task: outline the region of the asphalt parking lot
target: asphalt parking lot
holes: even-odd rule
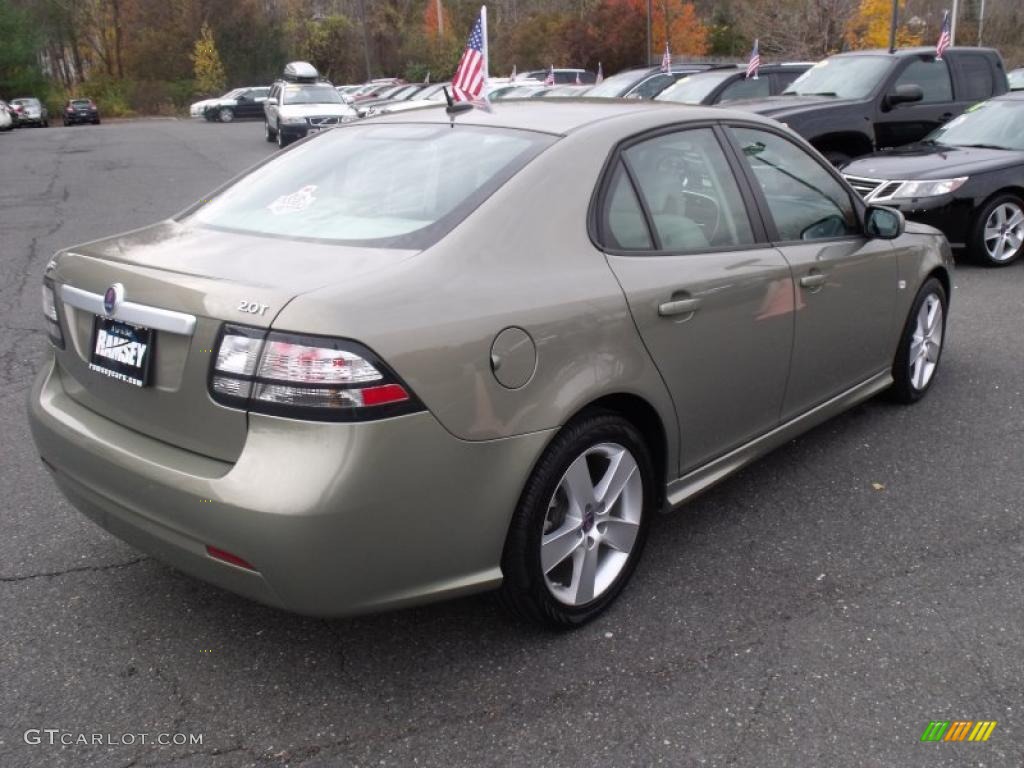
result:
[[[55,249],[168,217],[273,150],[257,121],[226,125],[160,120],[0,133],[0,577],[0,766],[199,766],[644,766],[871,767],[1024,765],[1024,310],[1024,263],[994,271],[964,265],[958,270],[940,378],[925,401],[908,409],[873,400],[782,448],[674,514],[657,518],[643,562],[628,589],[605,617],[572,634],[552,634],[514,623],[485,596],[384,615],[326,622],[281,613],[200,583],[132,550],[79,515],[61,498],[34,452],[25,417],[25,397],[46,346],[38,287],[45,262]],[[202,734],[202,744],[49,745],[25,743],[29,729],[51,729],[124,741],[129,734]],[[997,720],[987,743],[920,743],[930,720]]]

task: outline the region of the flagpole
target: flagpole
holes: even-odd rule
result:
[[[950,46],[954,46],[956,42],[957,21],[959,0],[953,0],[952,4],[950,38]]]
[[[482,33],[483,33],[483,55],[484,73],[483,71],[484,83],[486,84],[489,78],[489,58],[488,37],[487,18],[486,5],[482,5],[480,13]]]

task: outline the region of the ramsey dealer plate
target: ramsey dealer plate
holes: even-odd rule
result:
[[[149,382],[154,334],[152,330],[109,318],[97,316],[95,320],[89,366],[91,370],[136,386],[145,386]]]

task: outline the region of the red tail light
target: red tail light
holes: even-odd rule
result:
[[[355,341],[317,336],[305,336],[232,325],[222,328],[210,374],[209,390],[212,398],[222,404],[268,414],[322,421],[364,421],[401,415],[424,410],[423,406],[394,372],[369,349]]]

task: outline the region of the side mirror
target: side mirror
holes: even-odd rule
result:
[[[866,213],[865,224],[866,231],[869,237],[883,239],[896,239],[905,232],[905,219],[902,213],[895,209],[878,206],[869,206]]]
[[[904,84],[896,86],[894,90],[886,96],[886,105],[891,107],[899,104],[917,102],[923,100],[923,92],[920,86],[913,84]]]

